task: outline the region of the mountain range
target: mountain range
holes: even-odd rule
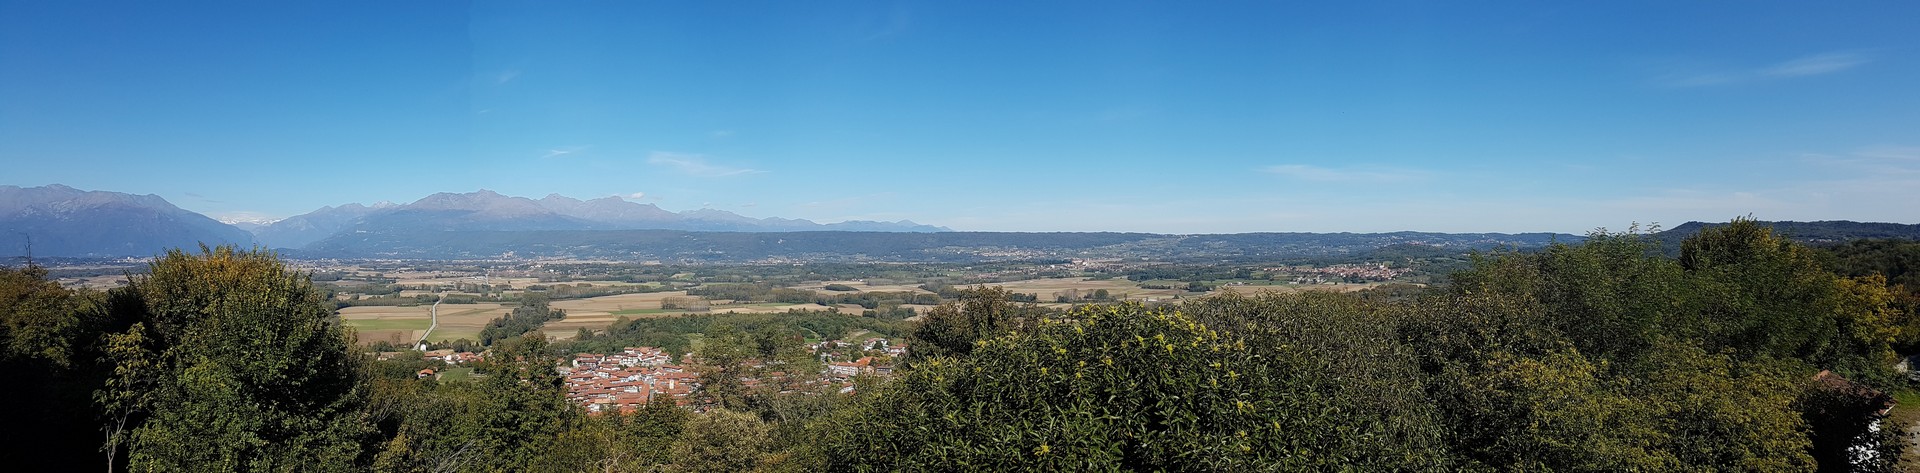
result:
[[[0,257],[25,255],[56,257],[152,256],[168,249],[224,244],[261,245],[303,258],[404,258],[449,259],[516,257],[560,257],[721,262],[816,261],[977,261],[1048,258],[1250,259],[1358,254],[1389,246],[1456,251],[1502,247],[1534,247],[1583,239],[1578,235],[1546,233],[1258,233],[1207,235],[1089,232],[1035,233],[1009,232],[962,232],[905,221],[891,222],[855,221],[825,224],[800,219],[752,218],[714,209],[673,212],[615,197],[581,200],[555,194],[539,199],[509,196],[486,190],[467,193],[437,193],[407,204],[339,205],[269,223],[225,223],[177,207],[159,196],[80,190],[58,184],[41,187],[0,186]],[[1920,225],[1823,221],[1819,222],[1766,222],[1787,238],[1818,244],[1861,238],[1920,239]],[[1672,249],[1678,241],[1714,224],[1690,222],[1654,235]]]
[[[890,232],[943,232],[949,229],[904,221],[892,222],[856,221],[822,224],[803,219],[753,218],[711,208],[672,213],[651,204],[635,203],[616,197],[581,200],[555,194],[541,199],[507,196],[487,190],[465,193],[437,193],[408,204],[343,204],[264,224],[253,222],[226,223],[180,208],[158,196],[81,190],[57,184],[40,187],[0,186],[0,251],[0,255],[25,255],[30,239],[33,255],[87,257],[150,256],[169,248],[219,244],[258,245],[279,249],[298,249],[341,233],[403,233],[457,231],[541,231],[674,230],[728,232],[857,231]]]
[[[255,240],[248,232],[200,214],[178,208],[159,196],[97,191],[84,191],[58,184],[39,187],[0,186],[0,255],[69,256],[150,256],[171,247],[193,248],[203,242],[212,245],[230,243],[246,245]]]
[[[853,221],[823,224],[801,219],[751,218],[721,210],[703,209],[671,213],[652,204],[635,203],[616,197],[581,200],[556,194],[539,199],[503,195],[485,189],[470,193],[437,193],[405,205],[385,203],[372,205],[350,204],[322,208],[310,213],[283,219],[253,230],[261,244],[276,248],[298,249],[334,235],[343,233],[388,232],[582,230],[667,230],[745,232],[840,231],[913,232],[944,232],[947,228],[918,224],[904,220],[896,222]]]

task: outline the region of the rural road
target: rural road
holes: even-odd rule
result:
[[[417,343],[420,348],[424,350],[429,336],[434,329],[437,328],[437,309],[446,296],[443,292],[432,307],[430,307],[430,326],[422,335]]]

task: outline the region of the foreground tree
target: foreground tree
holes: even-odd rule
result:
[[[835,470],[1099,470],[1230,471],[1260,469],[1307,470],[1346,467],[1387,470],[1425,470],[1442,468],[1437,434],[1416,401],[1417,385],[1402,377],[1397,388],[1356,397],[1348,395],[1395,383],[1389,379],[1345,380],[1313,368],[1343,366],[1362,376],[1411,371],[1410,359],[1396,354],[1390,338],[1351,337],[1353,353],[1330,353],[1272,338],[1264,328],[1219,330],[1182,313],[1122,305],[1077,310],[1056,321],[1040,321],[1033,329],[978,341],[967,358],[930,357],[838,418],[826,420],[818,460]],[[1341,337],[1328,329],[1358,329],[1363,317],[1348,317],[1351,324],[1309,322],[1299,331],[1330,339]],[[1326,358],[1375,355],[1388,355],[1373,361],[1387,366],[1377,370]],[[1214,308],[1225,321],[1233,307]],[[1376,410],[1382,405],[1404,406],[1407,410]]]
[[[548,352],[545,339],[537,332],[497,342],[477,369],[483,376],[468,382],[435,383],[429,388],[405,394],[394,402],[400,403],[396,432],[375,459],[374,471],[397,472],[513,471],[564,471],[582,467],[576,445],[556,446],[561,439],[595,438],[597,434],[580,431],[588,427],[579,409],[564,402],[564,380],[554,369],[557,358]]]
[[[717,473],[750,471],[761,465],[770,448],[769,426],[755,415],[717,408],[692,417],[686,424],[682,437],[673,449],[675,470],[692,473]]]
[[[77,314],[81,301],[75,293],[48,279],[46,269],[30,265],[19,269],[0,267],[0,361],[38,360],[60,367],[72,367],[75,361],[76,344],[85,343],[78,334],[86,330],[89,321]]]
[[[306,275],[288,269],[269,253],[224,246],[191,254],[176,249],[150,265],[150,275],[135,278],[130,286],[116,291],[138,303],[116,305],[114,319],[131,322],[127,329],[106,336],[105,344],[112,375],[95,397],[109,417],[110,449],[124,450],[131,471],[352,471],[373,431],[362,417],[366,396],[361,372],[364,361],[357,356]]]
[[[101,371],[93,362],[99,355],[94,342],[107,327],[101,308],[106,299],[98,292],[69,290],[49,278],[47,270],[31,264],[18,268],[0,267],[0,378],[7,387],[0,390],[0,405],[10,406],[0,410],[0,426],[8,427],[7,441],[0,443],[0,458],[8,459],[5,467],[27,471],[67,471],[96,468],[101,458],[96,413],[89,396],[100,383]]]
[[[1558,245],[1534,254],[1505,254],[1480,259],[1472,269],[1455,275],[1453,286],[1405,306],[1400,337],[1417,350],[1428,391],[1448,427],[1450,447],[1470,465],[1528,470],[1664,470],[1701,467],[1718,470],[1801,470],[1852,466],[1847,450],[1857,446],[1879,449],[1879,458],[1897,458],[1902,443],[1873,440],[1860,435],[1876,413],[1854,414],[1839,422],[1826,422],[1832,415],[1811,413],[1818,406],[1866,405],[1809,401],[1816,372],[1832,370],[1856,381],[1890,383],[1898,314],[1884,285],[1874,279],[1844,279],[1822,269],[1807,249],[1779,238],[1752,221],[1737,220],[1684,241],[1680,260],[1664,258],[1651,239],[1641,235],[1597,233],[1582,245]]]
[[[961,357],[971,353],[977,341],[1003,335],[1015,329],[1022,320],[1031,318],[1035,311],[1012,302],[1013,293],[1001,287],[979,286],[959,292],[957,302],[944,303],[929,311],[926,320],[913,332],[908,357],[910,361],[939,356]]]

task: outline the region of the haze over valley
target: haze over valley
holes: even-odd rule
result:
[[[1920,55],[1917,2],[1179,2],[462,1],[186,2],[0,0],[0,439],[0,470],[215,473],[1360,471],[1365,472],[1920,472]]]

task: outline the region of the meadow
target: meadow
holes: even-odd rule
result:
[[[340,318],[347,327],[354,329],[360,343],[371,343],[383,340],[398,343],[412,342],[418,339],[431,323],[430,305],[412,306],[359,306],[340,309]],[[428,341],[444,341],[460,339],[477,339],[480,331],[491,320],[503,316],[511,309],[497,303],[481,303],[477,304],[440,304],[439,324],[430,336]]]

